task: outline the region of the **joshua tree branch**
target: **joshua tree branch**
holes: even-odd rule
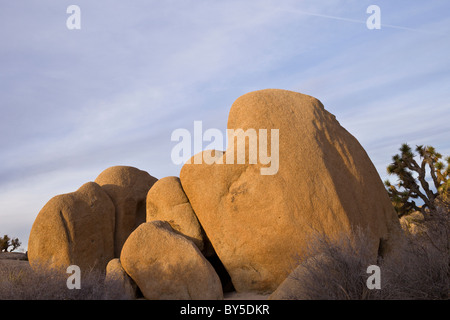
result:
[[[437,170],[435,168],[433,164],[428,163],[428,166],[430,170],[430,174],[433,180],[434,185],[437,190],[440,186],[440,182],[436,173]]]

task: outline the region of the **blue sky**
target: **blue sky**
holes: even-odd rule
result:
[[[401,143],[430,144],[445,155],[450,155],[450,102],[450,3],[443,1],[299,1],[286,0],[233,1],[180,0],[164,1],[89,1],[85,0],[61,1],[18,1],[0,0],[0,233],[20,238],[25,248],[33,221],[40,210],[51,197],[78,189],[85,182],[94,180],[101,171],[113,165],[133,165],[158,178],[179,174],[180,167],[172,163],[170,155],[175,143],[169,139],[176,128],[192,130],[194,120],[203,120],[203,128],[217,128],[225,132],[228,112],[235,99],[250,91],[268,88],[287,89],[315,96],[363,146],[375,165],[382,179],[386,178],[385,168]],[[373,3],[381,8],[381,30],[370,30],[366,27],[367,7]],[[81,30],[69,30],[66,26],[67,6],[77,4],[81,10]]]

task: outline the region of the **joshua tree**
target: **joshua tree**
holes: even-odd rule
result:
[[[405,143],[400,147],[400,153],[393,156],[391,164],[387,168],[388,175],[396,175],[398,179],[398,185],[391,184],[389,180],[385,181],[388,193],[397,212],[400,217],[413,211],[420,211],[425,214],[427,211],[431,213],[435,211],[439,201],[448,203],[450,190],[450,157],[445,158],[446,165],[441,161],[442,155],[436,151],[434,147],[420,145],[416,147],[417,155],[413,153],[409,145]],[[423,205],[419,208],[413,199],[419,198],[423,201]],[[419,163],[414,159],[419,156]],[[429,173],[430,179],[426,174]]]
[[[12,249],[9,251],[11,252],[20,247],[21,243],[18,238],[12,239],[7,235],[4,235],[3,238],[0,238],[0,252],[8,252],[8,248],[12,246]]]
[[[10,251],[11,252],[18,248],[19,248],[22,243],[20,242],[18,238],[15,238],[11,240],[11,244],[12,248]]]

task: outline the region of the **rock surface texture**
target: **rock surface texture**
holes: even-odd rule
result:
[[[279,129],[279,154],[272,154],[272,162],[278,155],[279,169],[274,175],[262,175],[260,169],[269,166],[258,159],[257,164],[249,164],[248,157],[245,164],[232,164],[226,161],[227,153],[238,151],[230,139],[225,153],[216,158],[224,164],[195,164],[195,160],[183,166],[180,175],[182,186],[201,224],[219,257],[229,273],[237,292],[273,292],[295,267],[306,248],[306,240],[312,231],[324,232],[330,237],[360,227],[369,232],[374,256],[388,251],[390,240],[395,237],[399,229],[398,220],[382,182],[374,166],[363,148],[355,138],[342,127],[332,114],[326,111],[320,101],[313,97],[290,91],[270,89],[248,93],[238,98],[231,108],[228,120],[228,129],[256,130],[260,142],[260,129],[268,129],[267,149],[269,154],[277,141],[270,138],[271,129]]]

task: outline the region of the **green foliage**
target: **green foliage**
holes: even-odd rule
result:
[[[18,238],[11,239],[8,235],[4,235],[3,238],[0,238],[0,252],[8,252],[8,248],[11,247],[12,247],[10,251],[11,252],[20,247],[21,243]]]
[[[395,185],[388,180],[384,182],[392,202],[397,212],[400,217],[415,211],[420,211],[423,213],[435,211],[439,202],[444,203],[449,201],[450,183],[450,157],[445,158],[446,165],[441,161],[442,155],[436,151],[435,147],[418,145],[415,150],[418,154],[415,154],[407,143],[403,143],[399,150],[401,152],[392,157],[392,162],[387,168],[388,174],[397,176],[398,183]],[[416,205],[414,199],[421,199],[424,204],[420,207]],[[415,161],[417,156],[420,162]],[[432,182],[432,187],[428,182]]]

